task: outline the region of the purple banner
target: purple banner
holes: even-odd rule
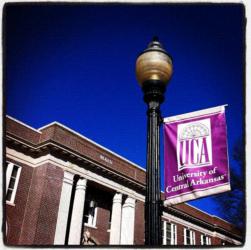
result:
[[[172,205],[210,195],[223,192],[230,190],[230,183],[228,158],[225,110],[225,106],[220,106],[212,108],[185,114],[171,117],[164,119],[164,155],[165,177],[165,206]]]

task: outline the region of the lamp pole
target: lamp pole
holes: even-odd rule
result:
[[[161,122],[160,104],[164,101],[164,95],[167,84],[172,74],[172,61],[170,57],[164,49],[156,37],[154,37],[153,41],[149,43],[148,48],[141,53],[137,59],[136,64],[136,77],[144,93],[144,100],[146,103],[148,108],[147,113],[148,118],[147,123],[147,158],[146,181],[145,219],[145,244],[149,246],[156,246],[161,245],[161,208],[160,185],[160,172],[159,149],[159,130]]]

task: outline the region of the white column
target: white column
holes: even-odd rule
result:
[[[68,243],[70,245],[79,245],[81,240],[81,232],[83,220],[83,215],[85,199],[86,189],[86,184],[87,180],[85,179],[79,179],[76,186],[76,190],[75,194],[73,207],[71,220],[69,236]]]
[[[128,197],[125,201],[125,202],[122,208],[122,213],[121,232],[120,244],[125,245],[133,245],[134,241],[134,231],[135,213],[135,199],[130,197]]]
[[[166,242],[167,237],[166,236],[166,221],[162,221],[163,224],[161,226],[163,225],[163,237],[162,244],[164,245],[168,244]]]
[[[56,228],[54,240],[54,245],[64,245],[65,241],[66,230],[68,217],[69,211],[70,202],[72,189],[73,181],[74,174],[66,171],[64,173],[64,177],[62,187],[60,201],[58,213]]]
[[[111,219],[110,238],[110,244],[113,245],[117,245],[120,243],[120,239],[121,221],[122,203],[122,194],[120,193],[116,193],[113,198],[112,213]]]

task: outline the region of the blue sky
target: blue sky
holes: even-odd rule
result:
[[[155,5],[86,5],[57,5],[10,6],[6,8],[5,37],[6,50],[5,65],[5,89],[6,113],[33,127],[38,128],[53,121],[57,121],[71,128],[102,145],[143,167],[146,165],[146,106],[143,100],[143,94],[136,80],[135,73],[135,64],[138,54],[144,49],[156,34],[165,48],[173,58],[174,74],[167,88],[165,101],[161,107],[163,117],[194,111],[224,104],[229,104],[226,112],[228,131],[228,139],[230,166],[238,170],[239,166],[233,159],[232,154],[233,146],[243,133],[244,93],[244,84],[243,9],[242,5],[193,5],[189,4]],[[190,203],[209,213],[222,217],[211,198],[204,198]],[[164,181],[163,170],[163,142],[161,129],[161,176],[162,190]]]

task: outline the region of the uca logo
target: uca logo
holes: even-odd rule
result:
[[[192,122],[181,124],[178,125],[177,144],[177,162],[179,171],[185,168],[192,168],[199,167],[208,166],[212,165],[212,148],[211,129],[211,125],[209,117],[208,119]]]

